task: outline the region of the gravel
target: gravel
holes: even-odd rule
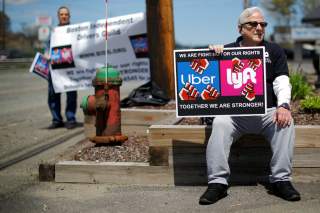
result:
[[[95,146],[86,148],[80,151],[75,155],[74,159],[80,161],[85,161],[108,162],[108,161],[115,162],[149,162],[149,142],[146,136],[139,136],[129,136],[128,140],[122,144],[96,145]]]

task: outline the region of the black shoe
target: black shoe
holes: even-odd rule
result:
[[[271,189],[274,195],[278,196],[286,200],[291,201],[298,201],[301,199],[300,196],[299,192],[294,188],[290,181],[279,181],[271,184],[272,188]]]
[[[223,198],[227,196],[227,192],[228,186],[223,184],[216,183],[212,183],[210,184],[209,184],[207,189],[204,194],[200,197],[199,204],[202,205],[209,205],[214,203]]]
[[[77,122],[75,121],[68,121],[65,125],[66,128],[69,129],[73,129],[77,127]]]
[[[46,128],[49,129],[54,129],[64,127],[64,123],[62,122],[54,122],[48,127]]]

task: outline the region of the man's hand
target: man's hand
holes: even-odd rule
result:
[[[186,86],[180,90],[179,95],[180,99],[183,100],[195,100],[199,95],[199,93],[195,87],[188,82],[184,85]]]
[[[278,107],[273,117],[273,122],[276,122],[279,127],[284,128],[291,125],[292,119],[291,111],[282,107]]]
[[[204,70],[206,70],[207,69],[209,65],[209,61],[206,59],[195,59],[191,62],[190,66],[194,71],[200,74],[202,74]]]
[[[243,88],[243,89],[241,93],[247,100],[252,101],[256,98],[255,97],[254,84],[250,82]]]
[[[225,45],[210,45],[208,46],[209,50],[213,50],[215,53],[220,54],[223,52],[224,46]]]
[[[260,59],[250,59],[248,63],[249,67],[253,69],[255,72],[256,70],[261,64],[262,63]]]
[[[47,53],[44,53],[43,57],[47,60],[50,60],[50,56],[49,53],[45,52]]]
[[[235,58],[232,59],[232,71],[235,72],[241,72],[244,66],[244,64],[245,63],[241,62],[241,60],[235,57]]]
[[[216,100],[219,96],[220,95],[218,91],[219,90],[217,90],[213,87],[211,85],[207,85],[207,88],[203,90],[201,94],[201,98],[204,100]]]

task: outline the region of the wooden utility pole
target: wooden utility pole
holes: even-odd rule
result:
[[[173,14],[173,9],[172,0],[146,0],[147,18],[147,27],[149,48],[150,64],[151,76],[151,80],[157,84],[170,98],[174,98],[175,89],[174,88],[174,74],[173,55],[173,51],[175,47],[174,35]]]

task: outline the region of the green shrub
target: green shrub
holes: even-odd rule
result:
[[[311,86],[306,80],[306,79],[301,73],[297,72],[292,72],[290,75],[290,82],[292,86],[292,100],[300,100],[305,98],[313,94],[313,90]]]
[[[320,96],[308,96],[305,98],[307,99],[301,100],[300,105],[303,110],[307,112],[312,112],[312,113],[316,112],[320,112]]]

